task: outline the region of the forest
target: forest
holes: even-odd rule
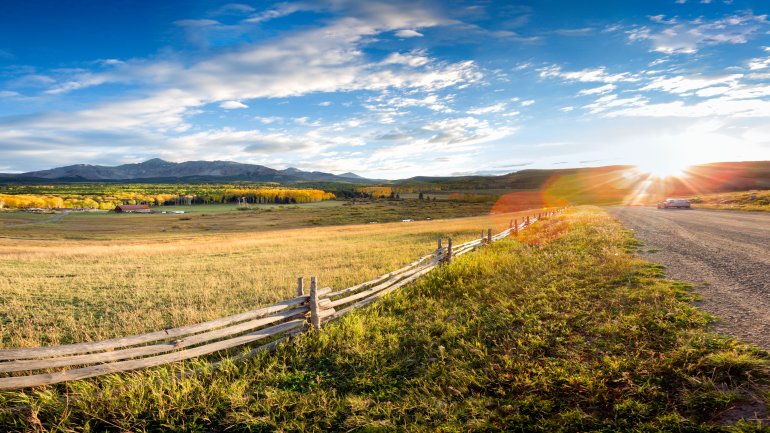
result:
[[[146,204],[152,206],[227,203],[278,203],[283,204],[306,203],[334,199],[336,194],[318,189],[293,189],[281,188],[276,185],[264,185],[257,187],[236,187],[236,185],[128,185],[113,184],[68,184],[64,185],[39,185],[5,186],[0,189],[0,209],[89,209],[110,210],[120,204]]]

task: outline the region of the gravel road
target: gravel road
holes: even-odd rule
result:
[[[667,266],[666,274],[669,278],[693,283],[702,300],[697,303],[699,307],[722,318],[715,326],[716,330],[756,344],[770,350],[770,213],[755,213],[736,211],[690,210],[661,210],[645,207],[614,207],[609,210],[626,227],[635,231],[637,239],[644,243],[641,249],[644,259]]]

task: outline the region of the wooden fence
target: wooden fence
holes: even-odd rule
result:
[[[439,240],[437,249],[402,268],[363,283],[337,291],[327,288],[319,288],[316,277],[311,277],[307,295],[305,294],[304,279],[299,277],[296,297],[269,306],[207,322],[138,335],[93,342],[45,347],[6,349],[0,351],[0,390],[40,386],[169,364],[259,342],[270,341],[249,351],[230,358],[238,360],[272,348],[278,344],[309,328],[319,330],[324,323],[340,317],[354,309],[362,307],[393,291],[414,281],[434,268],[472,250],[518,232],[544,216],[549,216],[562,211],[556,210],[519,220],[511,220],[509,228],[493,236],[491,229],[482,232],[480,238],[454,246],[450,237],[445,245]]]

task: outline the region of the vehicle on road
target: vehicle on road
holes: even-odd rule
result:
[[[671,198],[657,204],[657,209],[670,209],[674,208],[687,209],[691,209],[691,202],[686,199],[671,199]]]

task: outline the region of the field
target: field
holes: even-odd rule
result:
[[[748,191],[701,195],[690,197],[694,208],[733,210],[756,211],[770,211],[770,190]]]
[[[9,431],[277,431],[290,432],[313,431],[685,431],[689,432],[760,431],[760,424],[738,418],[766,417],[770,359],[765,352],[704,331],[710,318],[689,304],[694,299],[685,285],[660,279],[660,268],[638,260],[633,254],[637,244],[620,225],[596,208],[585,207],[534,225],[515,240],[505,240],[459,259],[367,309],[360,310],[317,333],[306,334],[272,353],[265,353],[250,361],[176,380],[172,376],[180,367],[168,367],[24,393],[0,393],[0,423]]]
[[[70,214],[56,222],[21,226],[19,220],[39,220],[51,215],[9,213],[1,216],[6,223],[0,229],[0,328],[3,348],[78,342],[139,333],[203,321],[246,310],[293,296],[298,275],[318,275],[321,285],[339,288],[355,284],[399,267],[436,248],[437,237],[453,236],[458,242],[479,236],[481,230],[491,227],[497,231],[507,228],[509,221],[524,214],[512,214],[426,221],[426,215],[441,216],[483,212],[477,205],[449,207],[438,203],[396,202],[327,202],[244,211],[212,212],[208,208],[186,215]],[[412,216],[423,221],[330,226],[334,223],[398,220]],[[310,228],[321,219],[327,226]]]
[[[329,201],[292,205],[252,205],[246,210],[237,210],[235,205],[160,206],[153,209],[161,211],[182,210],[191,214],[125,214],[82,212],[74,212],[52,223],[27,224],[51,219],[54,215],[17,212],[0,213],[0,238],[21,239],[70,239],[77,240],[154,239],[187,238],[194,236],[257,232],[292,228],[393,222],[405,219],[421,220],[466,217],[488,214],[494,207],[494,203],[457,203],[410,200],[361,200]]]

